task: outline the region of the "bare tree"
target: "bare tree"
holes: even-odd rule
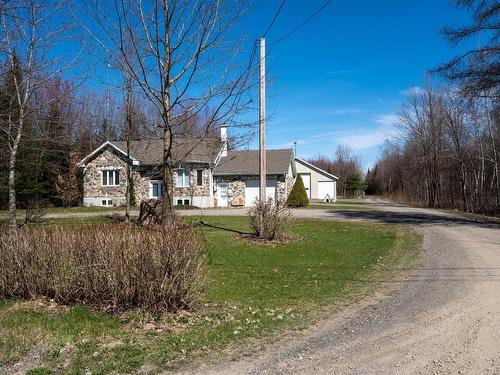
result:
[[[446,28],[442,31],[451,44],[455,46],[475,36],[479,36],[481,40],[477,47],[469,50],[434,70],[441,73],[446,77],[460,84],[462,90],[467,96],[478,97],[490,97],[498,99],[500,94],[499,88],[500,66],[500,49],[498,42],[500,35],[500,6],[497,0],[455,0],[456,5],[468,9],[473,15],[470,24],[462,27]]]
[[[195,116],[210,107],[212,114],[199,139],[209,134],[215,124],[223,123],[230,124],[245,106],[245,96],[251,64],[241,62],[241,50],[238,38],[234,38],[237,22],[247,9],[246,1],[229,0],[225,1],[215,0],[202,1],[188,0],[152,0],[148,1],[130,0],[116,0],[109,2],[87,0],[85,9],[92,19],[92,24],[82,25],[102,49],[106,57],[114,61],[115,65],[131,77],[143,96],[152,103],[158,114],[163,142],[163,160],[162,164],[164,184],[163,215],[167,222],[172,213],[173,171],[175,162],[172,157],[172,148],[178,133],[176,129],[177,118],[188,113]]]
[[[0,124],[0,131],[7,141],[9,152],[9,176],[8,180],[10,221],[11,228],[16,226],[16,163],[24,128],[29,121],[33,113],[39,110],[32,102],[35,95],[42,87],[60,72],[68,62],[63,57],[51,58],[55,42],[68,27],[62,20],[61,14],[65,4],[61,1],[39,0],[12,0],[7,3],[8,6],[0,7],[1,37],[0,54],[0,60],[9,73],[10,97],[8,110],[4,112]]]

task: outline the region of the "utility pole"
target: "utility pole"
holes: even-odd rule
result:
[[[261,202],[265,202],[266,198],[266,182],[267,168],[266,161],[265,138],[265,39],[260,37],[260,53],[259,68],[260,72],[259,93],[259,173],[260,177],[259,194],[259,198]]]

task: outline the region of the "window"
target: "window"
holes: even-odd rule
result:
[[[203,170],[197,170],[197,186],[203,186]]]
[[[119,171],[117,170],[103,170],[102,173],[102,186],[118,186],[119,184]]]
[[[177,205],[190,205],[190,200],[188,199],[177,199],[176,204]]]
[[[101,201],[103,207],[104,206],[111,206],[113,205],[113,201],[109,199],[105,199]]]
[[[189,175],[189,171],[185,169],[178,169],[177,172],[177,182],[176,186],[179,187],[188,187],[190,186]]]
[[[163,195],[163,181],[159,180],[154,180],[150,181],[150,197],[153,198],[161,198]]]

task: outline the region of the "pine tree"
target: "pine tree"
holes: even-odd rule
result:
[[[296,208],[297,207],[303,207],[307,206],[309,202],[303,181],[300,175],[298,175],[290,193],[287,200],[287,206]]]

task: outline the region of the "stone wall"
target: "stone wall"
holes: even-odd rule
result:
[[[83,181],[84,191],[84,200],[88,201],[90,199],[100,199],[104,198],[113,200],[113,204],[116,205],[123,204],[125,199],[126,185],[126,173],[127,163],[115,154],[108,150],[105,150],[89,163],[84,171]],[[102,186],[102,170],[114,169],[119,171],[119,186]]]
[[[228,204],[233,207],[245,206],[245,192],[246,182],[239,180],[231,181],[228,185]]]
[[[190,187],[174,187],[174,196],[197,197],[210,197],[210,184],[211,174],[210,170],[206,168],[206,165],[200,164],[187,164],[183,169],[190,170]],[[200,186],[197,185],[197,170],[202,170],[202,185]],[[175,171],[173,172],[174,186],[175,186],[177,182],[177,172]]]

